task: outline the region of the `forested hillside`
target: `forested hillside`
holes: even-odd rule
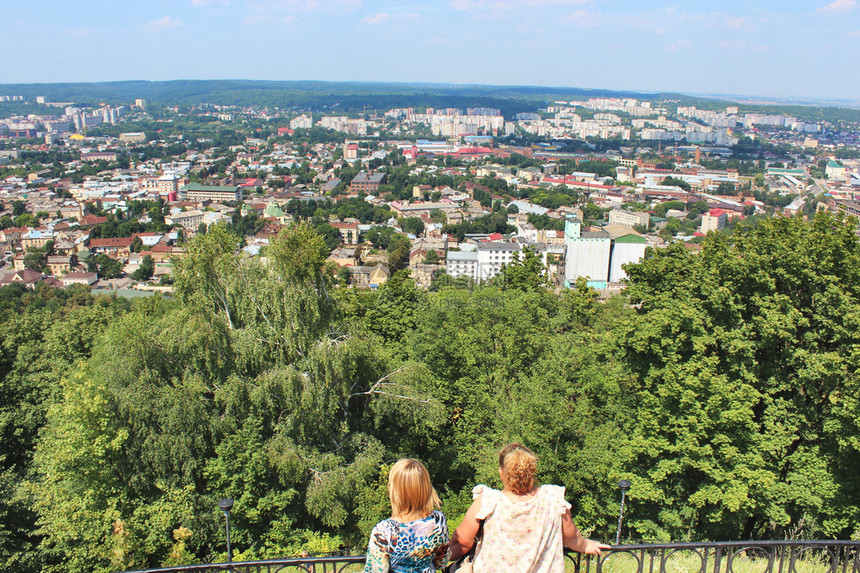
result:
[[[403,272],[375,292],[333,288],[323,239],[303,225],[284,231],[265,253],[267,263],[235,254],[240,240],[220,226],[194,238],[175,268],[177,297],[128,301],[94,296],[84,290],[0,290],[0,564],[14,571],[105,571],[224,559],[224,520],[214,501],[231,496],[234,560],[363,548],[372,525],[387,513],[386,468],[401,455],[425,460],[452,522],[465,511],[474,483],[498,483],[494,451],[509,440],[522,440],[539,453],[541,480],[566,486],[576,522],[593,538],[610,539],[617,520],[619,478],[631,480],[624,537],[635,540],[717,540],[747,538],[848,538],[860,534],[860,248],[850,222],[821,213],[813,221],[775,217],[731,236],[709,235],[698,254],[678,244],[650,254],[630,269],[627,294],[602,304],[584,284],[558,295],[548,290],[531,260],[507,268],[497,283],[470,290],[419,291]]]
[[[57,108],[31,103],[36,97],[43,96],[50,102],[69,102],[82,105],[121,104],[140,98],[163,105],[193,106],[201,103],[364,114],[371,110],[383,110],[396,107],[435,108],[489,107],[498,109],[509,119],[519,112],[534,112],[536,108],[554,101],[585,100],[598,97],[627,98],[666,103],[669,107],[694,105],[702,109],[720,109],[736,104],[741,112],[784,113],[808,121],[860,121],[860,110],[820,105],[800,105],[745,102],[670,92],[655,93],[566,87],[505,86],[470,84],[236,80],[188,80],[148,81],[132,81],[23,84],[0,84],[0,92],[21,95],[27,99],[27,103],[16,102],[0,105],[0,118],[12,113],[58,113]]]

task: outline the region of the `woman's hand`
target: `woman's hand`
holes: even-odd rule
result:
[[[590,555],[600,555],[602,550],[611,548],[611,546],[604,544],[598,542],[590,539],[585,539],[585,548],[582,553]]]

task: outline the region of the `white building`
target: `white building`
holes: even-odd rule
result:
[[[519,258],[522,245],[518,243],[502,242],[488,242],[478,244],[475,251],[448,251],[446,258],[446,272],[453,277],[465,276],[475,281],[488,281],[498,276],[503,266],[509,264]],[[547,254],[543,253],[544,259]]]
[[[609,224],[626,225],[624,226],[632,227],[640,225],[646,228],[649,226],[650,220],[650,215],[646,212],[634,212],[617,209],[614,209],[609,212]]]
[[[487,281],[496,277],[501,270],[502,266],[511,263],[514,259],[519,257],[520,244],[504,242],[490,242],[477,245],[478,275],[478,281]]]
[[[452,251],[448,250],[445,263],[447,274],[454,278],[465,277],[477,282],[478,272],[478,259],[477,252],[473,251]]]
[[[291,130],[302,129],[310,129],[313,125],[312,116],[304,115],[304,114],[295,118],[290,121],[289,125]]]
[[[610,261],[609,278],[609,283],[619,283],[628,277],[622,266],[631,263],[637,263],[641,261],[648,246],[646,238],[628,227],[610,224],[603,228],[612,238],[612,245]]]
[[[609,281],[610,260],[612,243],[611,237],[606,231],[582,232],[580,220],[574,217],[570,217],[566,220],[565,229],[565,263],[564,284],[567,288],[576,283],[576,278],[585,277],[588,281],[588,285],[597,288],[606,288]]]

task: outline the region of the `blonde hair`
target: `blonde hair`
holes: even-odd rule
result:
[[[435,509],[441,507],[441,502],[431,482],[429,473],[422,463],[416,459],[406,458],[396,462],[390,470],[388,484],[388,492],[392,509],[392,517],[410,521],[426,517]]]
[[[536,472],[537,457],[531,450],[521,443],[516,442],[506,445],[499,453],[499,464],[504,485],[513,492],[517,494],[522,494],[530,492],[537,485]]]

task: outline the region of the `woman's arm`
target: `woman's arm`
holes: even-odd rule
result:
[[[450,558],[450,542],[448,526],[444,515],[438,512],[440,517],[440,546],[434,551],[433,562],[434,567],[437,569],[443,568],[448,562]]]
[[[602,549],[608,549],[611,547],[592,540],[584,538],[572,520],[569,509],[562,515],[562,526],[563,544],[574,551],[587,554],[600,555]]]
[[[468,510],[461,524],[455,531],[450,541],[451,559],[455,560],[468,552],[473,545],[480,526],[477,516],[481,507],[481,497],[478,497],[472,504]]]
[[[388,573],[390,566],[389,558],[387,549],[388,545],[388,540],[383,532],[378,531],[378,526],[374,528],[371,534],[367,552],[364,573]]]

